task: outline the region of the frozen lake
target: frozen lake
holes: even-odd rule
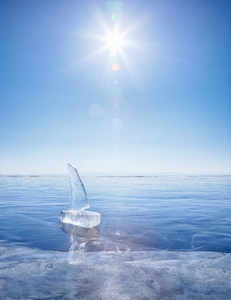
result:
[[[172,299],[230,299],[231,287],[231,176],[203,176],[151,175],[147,176],[81,175],[90,201],[90,210],[101,213],[101,224],[91,230],[84,231],[72,226],[60,226],[58,216],[59,212],[70,208],[68,177],[62,176],[22,176],[0,176],[0,215],[1,219],[0,234],[1,245],[0,299]]]

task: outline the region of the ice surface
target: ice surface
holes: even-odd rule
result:
[[[0,250],[0,299],[69,299],[110,300],[115,299],[126,300],[143,299],[147,300],[164,299],[185,300],[192,299],[215,300],[219,299],[230,300],[231,290],[231,269],[226,267],[231,265],[231,254],[225,254],[214,252],[174,252],[170,251],[116,252],[88,252],[80,253],[78,263],[74,264],[68,264],[68,254],[63,252],[34,250],[21,247],[8,247],[2,246]]]
[[[71,198],[72,208],[74,210],[78,210],[80,211],[86,208],[88,208],[90,207],[86,192],[83,184],[77,171],[72,165],[68,164],[68,171],[70,183]]]
[[[70,210],[68,211],[61,211],[60,213],[60,217],[59,217],[62,222],[65,223],[76,225],[78,226],[87,228],[96,226],[100,223],[101,219],[101,215],[99,213],[90,211],[82,211]]]
[[[19,299],[43,299],[130,300],[231,300],[231,254],[223,254],[231,252],[230,218],[231,176],[188,176],[184,177],[169,176],[127,177],[104,177],[98,176],[86,176],[89,190],[94,199],[92,206],[103,215],[103,222],[97,227],[85,228],[62,222],[57,227],[57,212],[68,209],[67,197],[69,186],[65,176],[17,177],[0,177],[0,212],[1,216],[0,237],[0,299],[6,300]]]
[[[202,251],[231,252],[231,236],[230,232],[231,224],[230,212],[231,204],[231,176],[159,176],[137,177],[117,177],[99,176],[88,174],[85,178],[89,194],[92,198],[91,206],[93,211],[100,212],[103,218],[99,226],[100,234],[101,248],[110,251],[116,250],[123,251],[129,248],[133,251],[159,250]],[[28,176],[12,177],[0,176],[0,186],[5,187],[0,189],[0,212],[1,216],[0,239],[6,242],[20,244],[24,246],[48,250],[68,251],[70,247],[70,237],[59,229],[57,225],[57,215],[59,211],[71,209],[70,202],[67,198],[70,188],[68,178],[64,176],[41,176],[35,177]]]

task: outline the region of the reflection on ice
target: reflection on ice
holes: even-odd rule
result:
[[[59,226],[62,231],[70,235],[70,241],[71,245],[68,254],[68,262],[71,264],[79,264],[84,262],[87,263],[88,259],[89,252],[130,252],[131,248],[137,251],[139,248],[137,245],[126,242],[116,241],[112,238],[107,237],[103,237],[99,241],[100,233],[98,227],[96,226],[89,228],[84,228],[76,225],[60,222]],[[144,250],[144,248],[140,247],[140,250]],[[115,233],[118,235],[118,232]]]
[[[93,237],[94,238],[86,237],[87,236],[79,238],[75,236],[71,236],[70,239],[71,245],[68,254],[68,260],[69,264],[72,264],[87,263],[88,255],[88,251],[92,250],[92,248],[97,247],[100,243],[97,238]]]
[[[94,252],[97,248],[98,250],[98,245],[101,244],[98,240],[100,236],[100,233],[98,227],[96,226],[90,228],[86,228],[78,226],[71,224],[60,222],[59,228],[63,230],[62,231],[71,235],[70,239],[71,245],[68,254],[68,260],[70,264],[77,264],[82,262],[86,259],[86,255],[84,255],[84,252],[92,251],[92,247]]]
[[[97,226],[89,228],[85,228],[77,226],[72,224],[64,223],[60,222],[60,227],[63,231],[64,232],[74,236],[80,237],[80,238],[88,240],[97,239],[100,237],[100,233],[98,228]]]

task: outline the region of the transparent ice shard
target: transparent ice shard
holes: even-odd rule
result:
[[[72,165],[68,164],[68,170],[70,183],[71,201],[71,205],[72,209],[65,211],[61,211],[59,217],[62,223],[72,224],[81,227],[86,228],[90,228],[96,226],[100,223],[101,219],[101,215],[99,213],[90,211],[84,211],[84,209],[90,207],[86,192],[84,186],[76,169]]]
[[[72,209],[80,211],[90,207],[86,192],[86,191],[78,173],[76,167],[75,169],[72,165],[68,164],[68,170],[70,185],[71,199]]]
[[[96,226],[100,223],[101,217],[101,216],[99,213],[90,211],[83,211],[69,210],[67,211],[61,211],[59,217],[62,222],[86,228],[88,228]]]

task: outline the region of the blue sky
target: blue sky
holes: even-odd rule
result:
[[[1,69],[0,76],[0,174],[13,174],[65,173],[67,161],[77,166],[80,172],[110,172],[231,173],[231,18],[231,2],[227,0],[162,0],[154,1],[140,0],[115,2],[97,1],[52,0],[42,1],[20,0],[22,1],[2,0],[0,4]],[[97,39],[95,35],[108,37],[105,26],[112,32],[119,25],[118,34],[128,32],[120,46],[116,58],[105,40]],[[112,66],[115,62],[119,67],[119,71],[113,71]],[[104,51],[97,51],[104,46]]]

